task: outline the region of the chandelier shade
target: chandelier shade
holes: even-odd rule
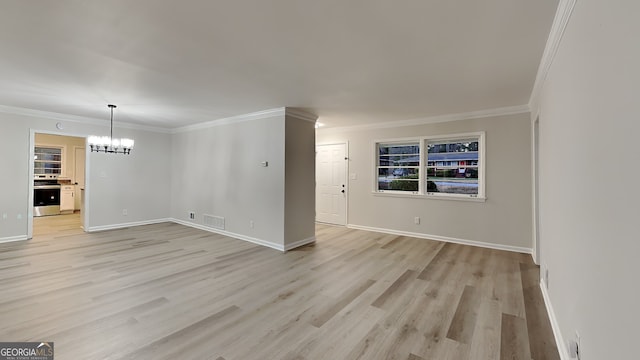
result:
[[[109,104],[111,116],[110,117],[110,136],[97,136],[93,135],[88,137],[88,142],[91,152],[99,152],[121,154],[130,154],[131,150],[134,146],[134,140],[126,138],[113,138],[113,110],[117,105]]]

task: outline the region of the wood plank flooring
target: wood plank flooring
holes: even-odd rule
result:
[[[33,241],[0,244],[0,341],[54,341],[57,359],[410,359],[414,360],[479,359],[559,359],[538,284],[538,269],[527,255],[321,225],[317,225],[317,243],[284,254],[242,241],[170,223],[88,234],[79,229],[79,214],[35,219]]]

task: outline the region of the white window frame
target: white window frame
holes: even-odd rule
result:
[[[387,193],[412,194],[414,195],[418,194],[422,194],[423,183],[421,180],[420,174],[423,170],[423,147],[422,143],[420,139],[412,138],[405,139],[395,139],[388,141],[376,141],[374,144],[374,170],[375,174],[374,181],[374,191],[382,193],[382,192]],[[391,145],[395,144],[400,145],[406,145],[409,143],[417,143],[419,150],[419,163],[417,167],[418,171],[419,177],[417,181],[418,185],[418,191],[381,190],[378,190],[378,170],[381,166],[378,166],[379,162],[379,144]]]
[[[58,177],[65,177],[66,175],[66,168],[65,164],[66,158],[66,145],[58,145],[46,143],[36,143],[34,147],[34,156],[35,154],[35,149],[36,147],[45,148],[60,149],[61,151],[61,159],[60,163],[61,167],[61,173],[56,175],[58,175]],[[32,159],[32,160],[34,164],[34,176],[36,175],[35,172],[35,166],[36,158]]]
[[[485,131],[476,132],[460,133],[404,138],[373,140],[373,194],[377,196],[424,198],[447,200],[478,201],[482,202],[486,200],[486,150]],[[478,194],[470,194],[432,193],[426,192],[427,176],[427,142],[432,141],[468,139],[477,137],[479,145],[478,157],[479,161],[478,170]],[[417,142],[420,147],[419,187],[418,192],[387,190],[378,190],[378,144],[408,143],[406,142]]]

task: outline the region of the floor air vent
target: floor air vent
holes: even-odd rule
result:
[[[210,227],[223,230],[225,229],[225,218],[223,217],[204,214],[203,217],[204,225]]]

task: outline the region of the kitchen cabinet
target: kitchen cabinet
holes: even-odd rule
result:
[[[75,185],[61,185],[60,204],[60,211],[75,211]]]
[[[81,200],[82,192],[80,191],[81,187],[80,185],[75,185],[74,194],[74,209],[76,210],[80,210],[81,208]]]

